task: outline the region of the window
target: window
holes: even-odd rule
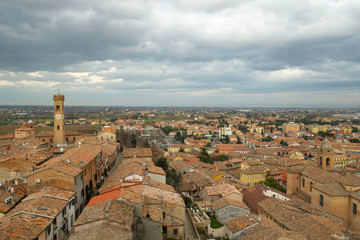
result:
[[[163,234],[167,234],[167,227],[163,227],[162,230]]]
[[[173,235],[178,235],[178,229],[173,229]]]
[[[50,235],[51,231],[51,225],[49,225],[47,229],[47,234]]]
[[[163,214],[163,219],[165,219],[165,212],[161,213]]]
[[[312,192],[312,188],[313,184],[314,183],[310,182],[310,192]]]
[[[352,210],[353,214],[356,215],[357,215],[357,204],[353,203]]]
[[[330,158],[326,158],[326,166],[330,166]]]
[[[320,194],[320,200],[319,205],[323,207],[324,202],[324,198],[323,195]]]
[[[60,105],[56,105],[56,109],[59,110],[60,109]]]
[[[305,179],[303,177],[302,182],[302,187],[305,187]]]
[[[58,126],[57,124],[57,130],[61,129],[60,128],[59,124]]]

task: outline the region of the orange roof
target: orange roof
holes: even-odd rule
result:
[[[113,191],[107,192],[105,193],[91,198],[90,202],[86,205],[89,206],[99,203],[103,202],[110,199],[116,199],[120,198],[121,192],[122,190],[120,189],[118,189]]]

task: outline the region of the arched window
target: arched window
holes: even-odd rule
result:
[[[320,157],[320,164],[318,165],[322,166],[322,157]]]
[[[330,166],[330,158],[326,158],[326,166]]]
[[[57,130],[61,129],[60,128],[59,124],[58,126],[57,124]]]

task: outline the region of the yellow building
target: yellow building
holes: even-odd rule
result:
[[[335,155],[333,163],[333,166],[336,168],[345,168],[345,167],[349,162],[346,156],[342,155],[337,156]]]
[[[344,134],[351,134],[352,132],[352,128],[348,127],[345,127],[341,129],[341,132]]]
[[[309,125],[308,128],[310,132],[315,134],[321,131],[322,132],[326,132],[327,130],[327,126],[323,125]]]
[[[168,148],[168,152],[175,153],[180,152],[181,148],[184,152],[188,152],[192,151],[192,146],[185,144],[172,144],[174,145],[169,145]]]
[[[243,169],[241,169],[239,170],[240,174],[240,180],[248,186],[251,187],[258,185],[260,182],[264,182],[266,177],[266,171],[269,170],[262,166],[253,166],[255,167],[250,167]]]

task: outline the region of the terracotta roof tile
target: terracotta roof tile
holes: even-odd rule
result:
[[[239,231],[243,230],[243,229],[259,223],[258,219],[254,215],[250,214],[246,214],[246,215],[241,216],[227,222],[226,221],[226,226],[228,227],[231,232],[235,233]]]
[[[7,216],[0,219],[0,239],[25,240],[34,239],[42,233],[52,221],[52,219],[44,217],[37,216],[29,214],[21,214],[14,216]]]

